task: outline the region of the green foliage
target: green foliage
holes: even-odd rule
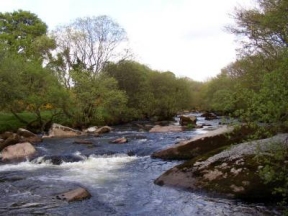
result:
[[[104,70],[106,74],[115,78],[118,82],[119,88],[124,91],[125,91],[128,97],[128,102],[127,104],[130,115],[130,119],[137,119],[150,118],[156,116],[160,119],[168,119],[174,116],[179,111],[192,108],[192,98],[191,83],[188,79],[182,78],[178,78],[171,72],[162,72],[154,71],[144,65],[131,61],[121,61],[116,64],[112,63],[107,64]]]
[[[67,90],[70,94],[70,98],[66,111],[71,119],[73,125],[78,127],[82,127],[87,126],[93,124],[97,125],[110,122],[111,123],[116,120],[121,118],[121,115],[125,109],[127,100],[126,96],[124,92],[118,90],[117,82],[114,78],[108,77],[103,74],[91,77],[90,73],[86,71],[73,71],[72,75],[75,82],[74,86],[71,90]]]
[[[253,98],[254,102],[249,110],[249,114],[253,117],[260,121],[265,122],[273,123],[277,125],[287,125],[288,118],[287,114],[288,110],[287,111],[288,103],[287,104],[288,96],[288,86],[287,82],[288,62],[288,53],[284,53],[282,57],[281,64],[270,73],[265,74],[263,80],[262,87],[258,94]]]
[[[273,194],[280,196],[282,199],[280,204],[284,206],[286,210],[286,216],[288,213],[287,205],[288,191],[288,162],[287,164],[288,158],[288,153],[287,144],[279,143],[271,143],[268,151],[264,154],[258,154],[255,159],[259,163],[264,165],[259,171],[260,178],[262,179],[265,184],[270,184],[274,185],[274,189]]]
[[[256,139],[263,136],[268,136],[276,132],[287,132],[288,127],[288,87],[287,83],[288,71],[288,41],[287,20],[288,0],[256,0],[257,6],[253,8],[236,8],[233,15],[236,22],[236,26],[229,26],[229,31],[240,37],[242,47],[239,51],[238,59],[223,69],[221,73],[215,78],[204,84],[204,94],[205,106],[209,109],[232,113],[238,117],[249,125],[256,125],[255,132],[249,139]],[[286,202],[288,181],[287,174],[287,149],[279,144],[274,144],[269,154],[259,155],[259,159],[263,167],[260,173],[261,177],[265,183],[275,185],[275,193],[280,194]],[[265,127],[259,127],[260,123],[264,123]]]
[[[234,13],[234,18],[236,22],[236,26],[231,26],[227,29],[238,36],[244,36],[242,43],[242,47],[239,52],[240,58],[223,69],[220,75],[208,82],[204,96],[208,109],[233,113],[242,118],[245,122],[250,121],[257,121],[281,124],[286,124],[286,115],[287,111],[286,106],[286,94],[287,50],[287,15],[286,11],[288,6],[287,1],[265,0],[257,0],[258,6],[251,9],[237,8]]]
[[[47,31],[47,25],[40,19],[34,14],[27,11],[20,10],[9,13],[0,13],[0,43],[6,45],[8,49],[12,52],[19,54],[24,55],[29,58],[35,58],[37,59],[45,54],[47,54],[49,49],[55,48],[55,44],[53,40],[48,38],[46,35]]]
[[[185,127],[189,130],[191,130],[195,128],[195,125],[193,124],[189,124]]]
[[[60,104],[66,96],[65,95],[62,88],[57,81],[57,80],[50,71],[42,67],[41,63],[32,60],[28,61],[23,56],[19,56],[13,53],[1,51],[5,54],[0,59],[0,80],[1,78],[0,86],[2,90],[1,93],[1,108],[5,110],[10,111],[21,121],[27,124],[31,123],[20,117],[17,113],[27,111],[32,112],[37,116],[34,120],[38,122],[38,127],[43,128],[45,123],[41,115],[42,111],[54,109],[56,111]]]
[[[151,112],[151,100],[153,100],[153,96],[150,90],[150,86],[148,78],[148,74],[152,71],[149,68],[136,62],[130,61],[121,61],[116,64],[112,63],[107,64],[104,70],[105,74],[112,77],[116,79],[118,83],[119,89],[123,91],[127,94],[128,98],[127,105],[129,107],[129,111],[130,115],[126,117],[131,119],[138,118],[147,113]]]
[[[2,50],[0,50],[0,89],[1,87],[0,96],[0,105],[2,109],[7,107],[7,105],[15,100],[20,100],[25,97],[24,92],[24,87],[21,83],[21,79],[17,79],[17,78],[22,72],[22,70],[24,63],[22,60],[16,60],[12,58],[14,57],[8,56],[7,57],[7,53]]]
[[[122,49],[127,39],[125,30],[117,23],[107,16],[90,17],[80,18],[65,26],[60,27],[52,33],[53,38],[47,37],[47,25],[34,14],[27,11],[20,10],[10,13],[0,13],[0,84],[1,90],[0,95],[1,109],[12,112],[17,119],[24,124],[28,125],[36,122],[42,131],[46,122],[50,121],[43,117],[43,112],[47,111],[52,112],[51,119],[65,115],[66,119],[62,120],[73,126],[81,128],[91,125],[114,124],[137,119],[148,119],[156,116],[159,120],[172,118],[178,111],[189,110],[198,105],[199,98],[198,94],[201,84],[185,78],[177,78],[171,71],[164,72],[154,71],[144,65],[133,61],[123,60],[129,57],[130,52],[126,47]],[[30,112],[34,114],[35,120],[23,118],[20,112]]]
[[[206,87],[203,92],[203,95],[205,103],[205,108],[209,110],[220,111],[226,113],[235,110],[236,106],[235,88],[234,81],[230,76],[228,76],[227,72],[224,68],[221,73],[217,77],[213,78],[209,81],[206,83]]]
[[[24,128],[28,125],[25,123],[24,123],[17,118],[16,118],[14,114],[5,112],[0,112],[0,133],[7,131],[11,131],[16,132],[18,128]],[[36,113],[28,112],[20,112],[22,113],[17,113],[18,116],[26,122],[32,122],[38,117],[34,114]],[[41,115],[45,122],[46,121],[50,120],[54,114],[54,111],[43,111],[41,114]],[[61,124],[62,122],[63,124],[62,119],[57,116],[57,117],[54,118],[54,120]]]
[[[256,0],[257,6],[254,8],[249,9],[243,8],[237,8],[233,16],[236,22],[236,26],[232,26],[228,28],[231,32],[243,38],[242,43],[243,44],[242,53],[250,55],[259,52],[265,54],[265,56],[274,57],[278,54],[278,50],[288,46],[288,41],[287,13],[288,4],[287,0]]]

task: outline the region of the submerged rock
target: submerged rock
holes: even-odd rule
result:
[[[44,162],[45,163],[50,163],[54,165],[60,165],[65,162],[67,163],[67,162],[71,163],[74,162],[78,162],[84,160],[85,156],[84,158],[78,155],[70,154],[68,155],[52,155],[48,156],[46,155],[42,157],[39,157],[34,159],[33,162],[34,163],[40,164]]]
[[[206,112],[204,113],[200,116],[205,118],[205,120],[211,120],[218,119],[217,115],[213,113],[209,112]]]
[[[180,120],[179,122],[181,126],[184,126],[191,125],[195,126],[197,121],[197,117],[195,116],[186,116],[182,115],[181,117],[180,115]]]
[[[56,196],[57,199],[64,200],[70,202],[75,201],[79,201],[90,198],[91,196],[91,194],[85,188],[79,187],[73,190],[68,191]]]
[[[264,184],[259,175],[259,171],[262,166],[254,158],[255,155],[260,152],[264,152],[270,149],[271,143],[281,143],[288,149],[287,143],[285,141],[288,135],[288,134],[282,134],[270,138],[257,141],[243,143],[232,147],[208,158],[201,158],[201,155],[198,159],[188,161],[167,171],[155,180],[155,184],[162,185],[176,186],[196,191],[201,190],[232,198],[239,198],[251,201],[264,200],[270,200],[274,198],[272,195],[275,185]]]
[[[76,140],[72,143],[79,144],[85,144],[86,145],[93,144],[93,142],[89,140],[84,140],[78,139],[80,140]]]
[[[20,160],[25,159],[28,157],[31,157],[35,152],[36,154],[36,149],[28,142],[24,142],[26,143],[20,143],[13,145],[11,145],[3,149],[1,153],[2,157],[2,161]]]
[[[116,139],[110,142],[116,144],[121,144],[129,142],[128,141],[128,139],[124,137],[121,137]]]

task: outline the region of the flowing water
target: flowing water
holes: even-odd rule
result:
[[[134,127],[115,127],[114,131],[99,137],[82,137],[83,139],[92,141],[92,145],[74,144],[75,138],[57,139],[45,139],[41,144],[36,146],[38,154],[33,160],[14,164],[0,164],[0,215],[76,215],[102,215],[132,215],[147,215],[151,216],[182,215],[215,215],[270,215],[276,213],[261,204],[245,204],[240,202],[210,197],[204,194],[193,193],[179,189],[158,186],[153,184],[154,179],[167,170],[181,162],[165,161],[149,158],[152,152],[168,147],[181,140],[188,139],[198,134],[204,133],[208,131],[200,129],[178,133],[158,133],[138,132]],[[93,195],[90,199],[70,203],[56,199],[57,195],[75,188],[79,186],[84,187]],[[110,144],[109,141],[122,136],[128,137],[129,142],[125,144]]]

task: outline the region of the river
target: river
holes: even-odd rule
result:
[[[83,138],[91,141],[92,145],[74,144],[75,138],[55,139],[46,139],[40,144],[36,146],[39,155],[32,160],[19,163],[0,165],[0,215],[56,215],[95,216],[99,215],[132,216],[136,215],[163,216],[174,215],[200,216],[211,215],[216,216],[229,215],[271,215],[277,213],[261,204],[247,204],[236,201],[210,197],[206,194],[194,193],[175,188],[161,187],[153,184],[154,179],[167,170],[180,163],[176,161],[165,161],[149,158],[152,152],[168,147],[178,141],[191,138],[198,134],[207,133],[206,129],[199,129],[177,133],[160,133],[138,132],[137,128],[128,125],[114,128],[113,132],[97,137],[90,136]],[[56,199],[56,195],[75,188],[79,186],[85,187],[93,195],[90,199],[70,203]],[[129,142],[125,144],[110,144],[111,140],[123,136],[127,137]],[[219,122],[213,122],[214,126]]]

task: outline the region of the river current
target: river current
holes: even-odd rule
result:
[[[98,137],[88,136],[81,139],[90,140],[93,144],[87,145],[74,143],[76,138],[54,139],[46,139],[40,144],[36,146],[38,154],[33,160],[11,164],[0,164],[0,215],[41,215],[102,216],[106,215],[125,216],[135,215],[152,216],[184,215],[191,216],[200,216],[211,215],[216,216],[229,215],[273,215],[274,211],[260,204],[246,204],[238,201],[214,198],[206,194],[195,193],[175,188],[161,187],[153,184],[154,180],[165,171],[180,163],[180,161],[165,161],[150,158],[151,153],[175,144],[175,142],[191,138],[198,134],[206,133],[207,129],[199,129],[177,133],[158,133],[140,132],[134,127],[130,125],[123,127],[114,127],[113,132]],[[70,203],[56,199],[57,195],[80,186],[84,187],[91,193],[92,197],[82,201]],[[127,137],[130,142],[123,144],[110,144],[111,140],[123,136]],[[214,127],[218,122],[213,122]]]

